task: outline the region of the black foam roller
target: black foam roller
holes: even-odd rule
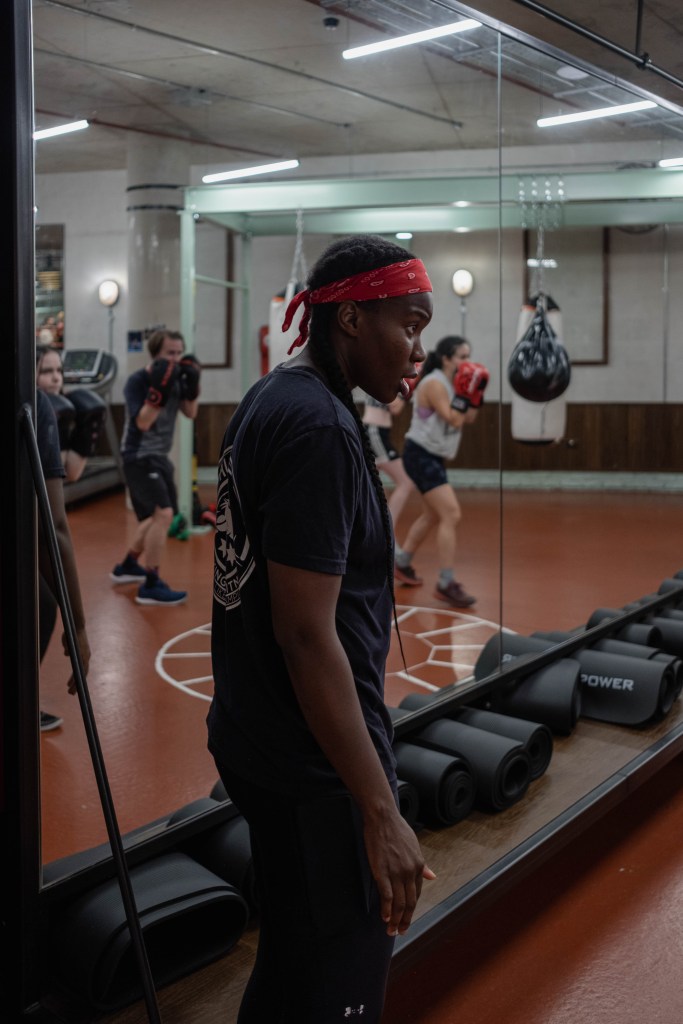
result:
[[[623,725],[641,725],[664,716],[671,709],[676,691],[676,678],[672,666],[655,659],[644,659],[611,654],[583,648],[574,655],[581,667],[582,716]]]
[[[661,632],[657,627],[648,623],[634,622],[620,627],[616,627],[613,636],[620,640],[657,647],[661,647]],[[624,609],[600,608],[593,612],[587,623],[587,628],[590,629],[602,623],[606,620],[618,618],[624,613]]]
[[[483,810],[500,811],[519,801],[527,791],[531,776],[529,761],[522,744],[514,740],[448,719],[443,718],[431,723],[411,736],[413,742],[444,753],[465,757],[473,766],[475,778],[475,805]]]
[[[657,645],[662,650],[677,657],[683,657],[683,623],[672,619],[658,616],[654,617],[648,616],[647,623],[651,626],[659,631],[661,639]]]
[[[683,584],[683,569],[673,577],[668,578],[662,581],[658,590],[659,595],[665,594],[678,589],[679,591]],[[681,600],[683,600],[683,596],[682,594]]]
[[[257,910],[258,903],[249,829],[246,819],[240,814],[236,817],[192,838],[183,848],[190,856],[216,875],[232,885],[239,891],[248,905],[252,913]]]
[[[581,710],[580,665],[574,658],[562,658],[527,676],[518,682],[493,694],[491,698],[492,710],[544,724],[556,735],[570,735],[577,723]]]
[[[591,649],[610,654],[649,659],[653,658],[660,652],[658,648],[640,644],[636,644],[621,640],[606,638],[594,642],[590,645]]]
[[[538,653],[547,649],[549,643],[519,634],[501,631],[490,638],[481,651],[474,668],[475,679],[479,680],[500,670],[509,660],[528,654]]]
[[[524,750],[529,759],[531,779],[535,780],[545,773],[551,760],[553,749],[552,732],[544,725],[482,709],[464,708],[457,712],[456,721],[521,742]]]
[[[521,742],[529,759],[532,780],[538,778],[546,771],[552,757],[553,745],[552,733],[545,725],[483,709],[465,707],[454,710],[445,717]],[[414,710],[432,702],[434,698],[428,695],[412,694],[402,700],[400,707]]]
[[[417,790],[414,785],[404,780],[399,779],[397,783],[398,787],[398,793],[400,814],[404,819],[412,828],[416,828],[419,814],[419,796]]]
[[[426,825],[433,827],[451,826],[463,820],[470,812],[474,804],[475,786],[472,767],[465,758],[432,750],[410,743],[399,741],[394,744],[398,776],[415,787],[419,800],[419,818]]]
[[[246,820],[235,808],[235,817],[195,835],[182,844],[183,851],[203,866],[236,888],[241,894],[253,912],[256,908],[256,895],[249,830]],[[204,811],[214,809],[219,801],[211,797],[199,799],[183,806],[172,814],[168,821],[168,826],[176,824]],[[217,783],[211,792],[221,792],[222,783]]]

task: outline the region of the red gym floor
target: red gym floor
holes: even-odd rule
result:
[[[456,930],[417,967],[392,980],[385,1018],[387,1024],[494,1024],[577,1024],[599,1019],[602,1024],[680,1024],[683,1007],[675,966],[683,931],[676,909],[683,889],[683,797],[679,796],[682,760],[678,758],[509,894]],[[426,583],[421,588],[399,588],[397,596],[408,673],[392,647],[386,687],[387,704],[397,704],[406,692],[446,685],[469,674],[480,647],[499,625],[521,632],[571,628],[585,622],[595,608],[619,606],[651,592],[683,565],[679,543],[683,496],[614,493],[512,492],[502,502],[495,491],[461,491],[463,514],[456,573],[479,600],[469,614],[450,613],[432,594],[437,565],[434,548],[427,546],[414,560]],[[121,831],[125,833],[209,793],[217,777],[205,745],[205,718],[211,686],[208,654],[213,534],[195,535],[185,542],[169,540],[162,573],[173,586],[189,589],[188,603],[169,609],[136,606],[133,586],[112,587],[107,574],[124,553],[135,524],[120,492],[73,507],[69,512],[87,613],[93,658],[89,678],[90,693]],[[42,736],[43,859],[45,863],[107,840],[77,700],[66,693],[67,664],[61,653],[57,631],[41,671],[41,708],[63,716],[63,728]],[[231,956],[160,992],[159,1001],[165,1024],[208,1024],[232,1019]],[[145,1022],[145,1007],[135,1006],[111,1018],[112,1024]],[[411,504],[399,529],[399,540],[417,505]]]

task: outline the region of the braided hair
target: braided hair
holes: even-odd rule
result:
[[[392,598],[396,628],[402,650],[393,591],[394,567],[394,551],[393,528],[385,493],[367,430],[362,420],[330,339],[332,323],[339,303],[325,303],[312,305],[308,346],[312,362],[324,375],[332,392],[344,405],[354,418],[362,444],[364,458],[380,506],[386,543],[386,571]],[[379,268],[415,257],[407,250],[378,236],[370,235],[358,235],[333,242],[312,268],[308,281],[309,290],[313,290],[349,276]],[[358,305],[374,309],[381,300],[360,301]]]

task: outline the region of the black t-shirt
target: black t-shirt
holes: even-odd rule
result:
[[[379,503],[364,458],[361,439],[354,418],[312,369],[280,366],[253,386],[238,407],[225,435],[220,459],[215,546],[212,654],[215,694],[208,717],[209,747],[218,761],[259,785],[288,794],[303,796],[343,786],[304,721],[272,628],[266,560],[306,570],[343,576],[336,612],[337,631],[351,665],[365,722],[390,782],[395,780],[391,722],[383,700],[384,673],[391,631],[391,595],[387,577],[386,541]]]
[[[51,403],[45,392],[37,388],[36,395],[36,439],[43,473],[45,480],[66,477],[61,457],[59,435],[57,419]]]

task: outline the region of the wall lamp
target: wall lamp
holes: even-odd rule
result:
[[[453,273],[452,280],[452,288],[456,296],[460,297],[461,329],[460,333],[464,338],[467,308],[466,299],[472,293],[474,286],[474,278],[471,272],[466,269],[458,269]]]

